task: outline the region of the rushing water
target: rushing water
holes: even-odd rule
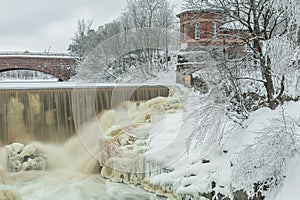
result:
[[[168,89],[163,87],[140,87],[131,92],[132,88],[125,87],[117,89],[112,87],[104,88],[81,88],[77,89],[69,88],[26,89],[22,88],[4,89],[0,90],[0,200],[15,200],[19,199],[26,200],[90,200],[157,199],[161,199],[153,194],[145,191],[139,187],[112,182],[103,178],[99,175],[100,169],[98,160],[88,154],[75,133],[76,131],[75,123],[80,125],[85,124],[85,129],[81,130],[81,133],[87,132],[87,136],[94,124],[89,121],[93,115],[97,115],[103,111],[112,107],[111,103],[111,99],[114,94],[126,96],[131,100],[146,100],[158,96],[167,96]],[[7,165],[8,161],[8,155],[7,150],[3,147],[13,142],[20,142],[35,149],[47,158],[47,170],[41,171],[31,171],[9,172]],[[93,111],[89,112],[91,99],[95,103]],[[74,107],[78,116],[74,117]],[[99,142],[95,140],[96,145]],[[74,106],[74,99],[76,103]]]
[[[0,177],[2,176],[2,180],[5,185],[0,186],[0,200],[4,189],[11,190],[12,195],[19,196],[24,200],[61,200],[96,200],[145,199],[158,199],[155,195],[133,186],[111,182],[100,177],[99,172],[98,161],[91,157],[83,147],[77,137],[73,137],[64,144],[60,145],[47,144],[36,142],[29,144],[32,145],[46,156],[50,165],[49,170],[45,171],[23,171],[15,173],[10,173],[5,170],[5,166],[1,166],[4,168]],[[1,165],[5,161],[6,155],[3,147],[0,151],[0,155]],[[5,200],[9,200],[11,198],[4,198]]]
[[[159,96],[168,96],[168,88],[161,86],[143,86],[139,87],[131,86],[121,86],[117,87],[109,86],[97,86],[91,87],[73,86],[75,87],[55,88],[12,88],[8,89],[0,88],[0,142],[5,144],[17,141],[26,143],[33,141],[59,142],[64,141],[74,135],[78,126],[88,122],[92,118],[104,110],[111,109],[113,103],[121,103],[112,101],[112,97],[117,97],[113,100],[122,99],[127,99],[135,101],[146,100]],[[72,113],[75,109],[76,113]]]

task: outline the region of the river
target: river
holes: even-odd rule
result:
[[[70,120],[74,113],[70,114],[74,110],[74,106],[70,106],[70,101],[74,100],[71,92],[74,92],[74,84],[52,83],[1,83],[0,90],[0,98],[1,104],[0,108],[1,122],[3,127],[1,131],[0,164],[0,200],[20,199],[25,200],[76,200],[99,200],[148,199],[163,199],[153,194],[146,191],[137,186],[115,183],[101,177],[99,163],[95,158],[89,155],[76,134],[76,127]],[[8,170],[8,148],[10,144],[16,142],[23,143],[27,146],[33,147],[38,152],[47,158],[47,170],[35,170],[12,172]],[[154,92],[149,92],[152,88],[147,88],[140,92],[136,92],[134,96],[149,99],[160,93]],[[107,95],[107,92],[99,92],[103,95]],[[103,109],[103,105],[98,105],[98,108]],[[68,130],[68,133],[62,133],[63,130]],[[100,99],[97,104],[104,103]],[[85,126],[89,126],[89,122],[85,122]],[[98,86],[91,86],[94,88],[101,88]],[[61,133],[64,137],[57,137]],[[102,111],[93,111],[97,114]],[[48,114],[50,111],[56,114]],[[89,109],[82,107],[83,110]],[[53,104],[51,107],[51,100]]]

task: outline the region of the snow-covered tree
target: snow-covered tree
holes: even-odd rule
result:
[[[126,5],[124,13],[122,15],[128,19],[132,28],[139,28],[154,27],[169,28],[174,25],[174,19],[175,17],[173,12],[174,6],[169,1],[165,0],[129,0]]]
[[[76,55],[81,59],[91,51],[97,44],[98,43],[96,31],[91,28],[92,24],[92,21],[87,21],[84,19],[80,19],[82,20],[78,20],[78,24],[77,31],[72,39],[72,43],[70,44],[68,49],[71,53]]]
[[[174,6],[167,0],[128,0],[122,15],[123,25],[125,21],[127,26],[131,29],[142,29],[146,30],[144,34],[138,34],[142,37],[137,38],[137,42],[141,42],[144,49],[138,49],[137,51],[131,52],[137,59],[132,59],[136,61],[135,64],[136,66],[140,65],[142,69],[146,69],[145,73],[151,76],[155,75],[153,69],[157,69],[158,65],[157,64],[156,58],[164,56],[164,60],[168,61],[168,52],[167,45],[163,49],[147,48],[150,47],[152,42],[154,42],[152,35],[148,35],[148,31],[147,28],[155,28],[155,29],[160,28],[168,30],[172,29],[174,26],[175,17],[174,12]],[[164,34],[166,42],[170,40],[167,34]],[[157,36],[162,40],[161,36]],[[157,35],[156,33],[153,35]]]
[[[105,41],[107,39],[128,29],[126,26],[126,24],[125,19],[121,18],[117,18],[119,19],[114,20],[111,22],[110,22],[98,27],[97,31],[96,31],[98,36],[99,42]]]
[[[296,55],[296,45],[299,44],[299,12],[300,8],[299,1],[295,0],[238,0],[234,1],[228,0],[186,0],[185,9],[209,9],[223,12],[217,12],[225,19],[224,23],[224,27],[233,28],[237,28],[244,31],[236,32],[232,35],[224,34],[228,37],[235,37],[243,41],[243,45],[247,46],[249,50],[248,54],[244,57],[234,61],[234,64],[232,59],[229,66],[226,62],[227,68],[235,70],[247,61],[246,66],[253,65],[251,77],[234,77],[236,82],[243,82],[248,81],[253,82],[257,91],[257,82],[263,85],[263,91],[259,91],[261,96],[266,96],[267,100],[267,104],[271,109],[275,109],[284,99],[285,96],[292,95],[286,90],[286,86],[289,82],[286,73],[278,74],[277,71],[288,71],[292,70],[294,74],[298,73],[299,66],[292,69],[290,68],[291,56],[285,57],[284,52],[287,50],[283,48],[289,45],[291,55]],[[269,51],[275,43],[278,47],[277,51]],[[281,60],[280,65],[274,59],[275,57]],[[280,40],[285,37],[286,40]],[[265,47],[269,45],[269,48]]]
[[[124,81],[128,82],[137,81],[141,83],[145,82],[148,79],[155,78],[159,72],[169,69],[164,68],[166,62],[164,54],[166,48],[169,49],[178,49],[179,45],[178,42],[172,47],[172,41],[179,41],[177,35],[170,30],[157,28],[144,28],[142,29],[134,29],[115,35],[100,43],[81,63],[77,72],[77,80],[86,80],[92,82],[99,82],[106,83],[111,82],[115,83]],[[149,50],[153,53],[153,57],[149,57]],[[166,35],[168,35],[168,40],[166,40]]]
[[[272,195],[276,195],[285,180],[285,171],[289,160],[297,153],[299,153],[299,135],[297,135],[295,130],[296,122],[287,116],[286,117],[283,111],[281,119],[274,119],[262,130],[257,133],[254,144],[247,146],[239,152],[233,165],[232,174],[232,181],[233,191],[243,189],[251,196],[266,195],[267,193],[270,200]]]
[[[170,42],[180,43],[174,40],[174,33],[168,34],[174,24],[174,15],[173,10],[174,6],[167,0],[130,0],[125,7],[124,11],[118,19],[112,22],[99,27],[96,32],[99,46],[94,49],[81,64],[78,68],[77,73],[77,79],[86,79],[86,74],[91,74],[88,81],[113,82],[118,82],[126,78],[128,80],[129,74],[139,76],[141,80],[156,76],[157,73],[163,69],[166,69],[166,63],[168,62]]]

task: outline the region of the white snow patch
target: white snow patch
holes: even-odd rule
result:
[[[179,159],[172,163],[167,167],[174,169],[172,172],[160,174],[150,178],[150,182],[154,185],[160,186],[171,185],[175,194],[180,195],[184,194],[191,195],[208,192],[213,190],[228,196],[232,195],[231,181],[232,164],[236,156],[245,146],[253,144],[254,140],[258,133],[262,131],[265,127],[270,125],[273,119],[282,119],[282,112],[296,121],[300,124],[300,117],[299,113],[300,107],[300,102],[287,102],[282,107],[280,106],[274,111],[267,108],[262,108],[252,113],[246,124],[246,128],[242,128],[238,126],[233,129],[229,129],[230,132],[228,137],[224,137],[219,146],[215,148],[207,155],[201,154],[199,148],[191,148],[188,154],[181,155]],[[298,156],[291,163],[287,172],[287,177],[286,184],[276,200],[291,199],[297,199],[297,189],[300,184],[300,161]],[[154,139],[150,143],[151,148],[150,152],[160,148],[165,145],[169,145],[168,141],[174,141],[174,134],[171,133],[177,130],[170,126],[176,127],[181,122],[178,119],[178,113],[167,116],[165,129]],[[181,128],[182,135],[189,135],[191,130]],[[177,148],[186,148],[183,146],[173,146],[172,151],[177,152]],[[217,186],[213,189],[211,184],[214,180]],[[161,161],[167,155],[161,154]],[[185,111],[190,109],[186,103]],[[287,198],[286,194],[290,194],[290,198]],[[297,133],[300,134],[299,127]],[[182,139],[187,139],[187,137],[182,137]],[[192,127],[193,124],[187,124]]]

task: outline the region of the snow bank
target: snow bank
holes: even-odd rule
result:
[[[233,192],[238,190],[239,187],[233,188],[232,186],[233,182],[237,183],[233,174],[237,172],[233,170],[240,170],[242,163],[237,163],[237,156],[244,153],[243,150],[256,142],[258,137],[265,133],[266,127],[272,127],[272,123],[277,120],[282,120],[283,115],[290,120],[300,124],[300,117],[299,113],[300,107],[300,103],[296,102],[289,102],[273,111],[268,108],[262,108],[251,114],[246,123],[245,129],[237,126],[232,129],[228,129],[229,132],[224,132],[224,138],[220,141],[219,145],[214,147],[207,155],[201,154],[201,148],[191,148],[189,154],[182,157],[175,163],[168,167],[173,169],[173,171],[154,176],[149,179],[149,183],[154,188],[169,188],[166,193],[170,192],[175,194],[179,199],[184,198],[200,199],[203,196],[208,196],[208,193],[214,191],[215,194],[222,194],[232,198]],[[278,200],[285,199],[288,192],[291,199],[296,199],[297,192],[296,188],[300,185],[299,170],[295,170],[300,164],[298,158],[294,158],[289,166],[287,174],[290,174],[283,183],[288,185],[283,187],[282,193],[279,194]],[[248,181],[248,183],[253,189],[254,180],[258,180],[260,174],[253,174],[254,179],[247,179],[247,177],[239,177],[244,181]],[[266,170],[272,170],[272,165],[268,169],[265,165],[265,169],[261,170],[261,177],[267,177],[271,174]],[[249,160],[250,166],[260,165],[256,162],[261,162],[263,155],[256,155],[262,157],[257,159]],[[295,132],[300,135],[299,124]],[[277,152],[285,155],[291,155],[288,150],[286,154],[283,152]],[[286,174],[284,164],[281,169],[283,170],[282,174]],[[271,152],[272,148],[276,148],[276,146],[269,146]],[[266,195],[272,196],[273,194],[266,193]],[[288,164],[290,157],[287,157]],[[170,136],[169,140],[174,139]],[[165,137],[169,136],[166,133]],[[157,142],[154,139],[153,143]]]
[[[300,180],[293,170],[298,166],[298,159],[290,161],[292,154],[288,151],[293,150],[294,146],[285,146],[287,151],[283,152],[284,144],[279,146],[273,145],[272,141],[276,141],[276,136],[282,136],[280,130],[284,130],[285,123],[295,127],[295,132],[299,134],[300,114],[299,116],[300,102],[288,102],[274,111],[267,108],[262,108],[250,114],[243,127],[231,121],[222,107],[217,107],[223,103],[212,105],[208,102],[202,106],[197,105],[197,95],[191,90],[186,88],[182,90],[173,91],[173,97],[159,97],[145,102],[124,104],[119,110],[109,111],[103,115],[106,119],[100,118],[99,122],[109,126],[104,126],[104,136],[100,140],[102,176],[118,182],[140,184],[147,190],[166,196],[170,199],[198,199],[211,198],[218,195],[238,199],[237,195],[247,195],[235,193],[240,189],[248,189],[247,185],[252,188],[255,182],[270,177],[274,171],[271,165],[260,165],[264,167],[256,169],[255,167],[264,162],[264,155],[255,150],[248,151],[250,160],[246,158],[245,163],[238,159],[247,154],[247,149],[257,146],[270,151],[269,160],[274,155],[282,153],[279,157],[277,164],[274,164],[274,169],[281,169],[280,173],[287,177],[282,179],[284,186],[282,192],[278,196],[279,200],[281,195],[285,196],[287,192],[291,193],[289,188],[296,188]],[[240,180],[236,179],[239,172],[246,172],[243,166],[247,166],[249,173],[253,173],[248,178],[241,173]],[[194,123],[199,118],[195,115],[200,107],[201,115],[200,124]],[[274,195],[278,188],[269,193],[263,195]],[[280,160],[286,156],[286,164]],[[202,99],[202,103],[206,102],[206,97]],[[264,140],[264,136],[268,136],[269,140]],[[195,131],[203,131],[203,133],[195,133]],[[291,143],[283,138],[286,143]],[[289,171],[285,171],[287,165]]]

